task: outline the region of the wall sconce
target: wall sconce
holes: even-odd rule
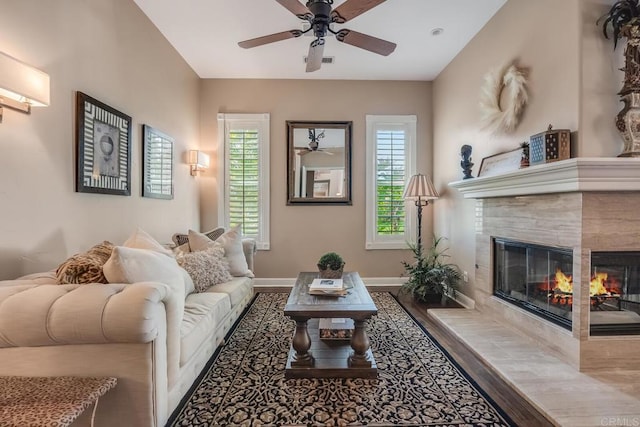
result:
[[[204,171],[209,167],[210,163],[210,157],[205,153],[201,151],[197,150],[189,150],[189,163],[191,167],[191,175],[196,176],[199,171]]]
[[[48,106],[50,101],[50,80],[47,74],[0,51],[0,123],[2,120],[2,107],[4,106],[30,115],[32,105],[40,107]]]

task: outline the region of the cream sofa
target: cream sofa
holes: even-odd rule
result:
[[[159,281],[150,282],[72,285],[57,285],[53,272],[25,276],[17,280],[0,281],[0,376],[108,376],[117,378],[117,386],[99,399],[94,425],[101,427],[126,426],[164,426],[169,418],[253,296],[253,280],[248,277],[234,277],[231,281],[214,286],[201,293],[190,293],[180,302],[170,286]],[[254,240],[243,239],[243,247],[249,268],[253,269]],[[91,410],[86,410],[73,425],[90,425]]]

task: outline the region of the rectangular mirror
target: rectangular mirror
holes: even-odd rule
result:
[[[287,204],[342,204],[351,205],[351,137],[352,121],[333,121],[329,122],[311,121],[287,121],[288,147],[288,169],[287,173],[288,191]]]

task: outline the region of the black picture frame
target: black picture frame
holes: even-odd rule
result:
[[[148,125],[143,124],[143,141],[142,148],[143,152],[142,173],[142,197],[161,199],[173,199],[174,195],[173,176],[173,171],[174,139],[168,135]]]
[[[88,95],[78,91],[76,97],[77,160],[76,175],[76,192],[108,194],[130,196],[131,192],[131,117],[103,103]]]
[[[287,130],[287,205],[352,205],[351,166],[352,121],[300,121],[288,120],[286,122]],[[315,187],[314,182],[327,181],[327,177],[318,175],[329,172],[336,171],[337,176],[329,181],[334,181],[335,186],[328,185],[326,190],[336,189],[335,193],[320,197],[314,195],[313,191]],[[324,157],[318,164],[314,166],[312,158],[317,156]],[[316,140],[312,142],[312,136],[314,137],[319,133]]]

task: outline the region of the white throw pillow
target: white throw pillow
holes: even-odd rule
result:
[[[230,272],[233,276],[240,277],[244,276],[249,277],[255,277],[251,270],[249,270],[245,255],[243,250],[241,230],[240,229],[241,225],[236,225],[226,232],[215,241],[215,243],[220,243],[224,248],[226,257],[229,263],[230,268]]]
[[[173,256],[173,253],[167,249],[150,235],[139,227],[123,244],[124,247],[142,249],[148,249],[157,252],[162,253],[169,256]]]
[[[178,265],[175,259],[158,252],[146,249],[141,249],[118,246],[114,248],[111,256],[103,267],[103,272],[109,283],[132,283],[150,281],[165,283],[171,288],[173,294],[184,302],[185,296],[185,282],[183,269]]]

